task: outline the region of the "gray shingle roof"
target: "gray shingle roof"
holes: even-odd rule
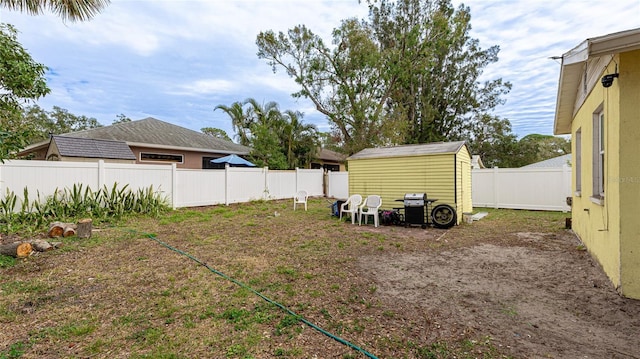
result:
[[[359,159],[394,157],[401,157],[442,154],[451,153],[456,153],[465,145],[465,141],[458,141],[454,142],[442,142],[412,145],[408,145],[380,148],[367,148],[349,157],[348,160]]]
[[[318,153],[316,157],[321,160],[339,162],[344,162],[346,157],[345,155],[325,148],[321,148]]]
[[[115,159],[136,160],[135,156],[127,144],[122,141],[116,141],[93,139],[58,136],[52,136],[51,141],[55,143],[61,156],[70,157],[100,158],[111,159]]]
[[[570,165],[571,161],[571,154],[567,154],[560,156],[556,157],[542,161],[530,164],[522,167],[523,168],[560,168],[566,165]]]
[[[125,141],[130,145],[134,144],[143,145],[147,144],[165,147],[170,147],[194,150],[195,151],[212,152],[230,154],[248,154],[250,149],[247,147],[228,141],[210,136],[205,134],[149,117],[141,120],[120,123],[108,126],[90,129],[61,135],[79,138],[88,138],[121,141]]]

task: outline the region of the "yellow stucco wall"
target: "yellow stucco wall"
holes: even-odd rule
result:
[[[640,50],[620,54],[618,63],[620,76],[617,80],[620,88],[619,138],[619,174],[617,180],[620,193],[620,233],[620,289],[623,295],[634,298],[640,299],[640,163],[638,159],[638,152],[640,148]]]
[[[577,170],[573,171],[573,186],[574,194],[572,210],[573,229],[585,244],[590,252],[599,262],[614,285],[623,295],[634,298],[640,298],[640,216],[640,165],[637,160],[640,141],[640,51],[618,54],[600,75],[615,73],[617,63],[620,77],[615,79],[611,87],[605,88],[598,82],[579,110],[572,123],[573,168],[576,169],[576,131],[581,130],[581,176],[582,186],[580,194],[576,193],[576,182]],[[592,199],[593,191],[592,177],[594,172],[592,160],[594,148],[593,131],[593,113],[600,108],[603,110],[605,118],[605,194],[603,203],[597,203]]]
[[[572,207],[572,227],[575,233],[579,236],[590,252],[599,262],[616,287],[620,287],[619,226],[619,189],[618,184],[610,180],[616,175],[619,161],[617,151],[610,145],[619,143],[619,93],[618,82],[614,82],[613,86],[606,88],[597,83],[589,95],[572,122],[573,150],[576,151],[576,131],[581,130],[581,178],[582,186],[580,194],[576,194],[576,179],[577,173],[572,173],[573,181],[574,199]],[[592,180],[594,172],[593,163],[594,139],[593,116],[601,107],[604,112],[605,122],[605,195],[603,203],[597,203],[592,199],[593,193],[593,184]],[[606,74],[614,71],[613,64],[610,69],[605,70]],[[574,169],[576,154],[572,160]]]
[[[395,200],[403,198],[406,193],[426,193],[428,197],[439,199],[434,205],[445,203],[456,208],[458,225],[462,220],[462,213],[468,208],[472,209],[471,198],[471,184],[470,157],[464,145],[464,151],[459,152],[457,156],[453,154],[445,154],[369,159],[353,159],[348,161],[349,175],[349,193],[353,194],[357,193],[365,196],[375,194],[382,196],[382,209],[389,209],[396,207],[403,207],[403,203]],[[458,195],[458,205],[455,196],[456,184]],[[463,174],[468,178],[462,179]]]

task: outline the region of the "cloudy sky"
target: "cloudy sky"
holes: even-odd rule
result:
[[[67,23],[52,15],[30,16],[0,8],[0,21],[15,25],[20,33],[18,38],[36,60],[48,66],[47,80],[52,92],[37,103],[46,110],[58,105],[74,114],[97,118],[104,125],[110,125],[119,113],[136,120],[150,116],[195,130],[205,127],[218,127],[233,135],[230,120],[221,110],[214,111],[215,105],[227,105],[250,97],[262,102],[276,101],[282,110],[298,110],[305,114],[304,121],[315,124],[321,131],[329,131],[329,123],[316,111],[308,100],[291,98],[290,94],[298,90],[295,83],[281,72],[274,74],[265,61],[257,58],[256,35],[265,30],[284,31],[302,23],[330,43],[330,33],[345,17],[366,17],[366,6],[355,0],[211,0],[207,1],[193,0],[112,0],[111,4],[91,22]],[[502,78],[514,85],[504,104],[494,114],[511,121],[514,131],[520,138],[530,133],[552,134],[559,69],[559,63],[549,58],[561,55],[588,38],[640,27],[640,0],[595,1],[581,0],[470,0],[463,3],[471,9],[472,36],[485,48],[500,45],[500,60],[486,69],[484,79]],[[461,1],[453,0],[457,7]]]

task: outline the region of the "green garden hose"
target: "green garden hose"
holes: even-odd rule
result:
[[[143,236],[153,240],[165,247],[187,257],[193,261],[205,267],[210,271],[227,280],[243,288],[248,290],[261,298],[267,302],[278,307],[288,314],[296,318],[303,323],[315,330],[335,340],[340,343],[349,347],[363,354],[369,358],[378,359],[376,356],[344,339],[330,333],[307,320],[283,305],[269,298],[245,284],[211,267],[206,263],[195,257],[162,241],[152,234],[143,233]]]

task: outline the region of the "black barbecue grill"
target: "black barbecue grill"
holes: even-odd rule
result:
[[[426,207],[428,202],[426,193],[406,193],[403,200],[404,206],[404,218],[406,226],[413,225],[419,225],[425,228],[428,224],[428,217],[427,219],[428,212]]]
[[[393,209],[397,212],[404,210],[403,221],[405,227],[412,225],[419,225],[423,228],[430,226],[434,226],[438,228],[449,228],[455,225],[457,216],[454,208],[445,203],[437,205],[431,209],[431,205],[439,199],[427,198],[426,193],[406,193],[403,199],[396,199],[397,202],[403,202],[405,208],[399,207]]]

